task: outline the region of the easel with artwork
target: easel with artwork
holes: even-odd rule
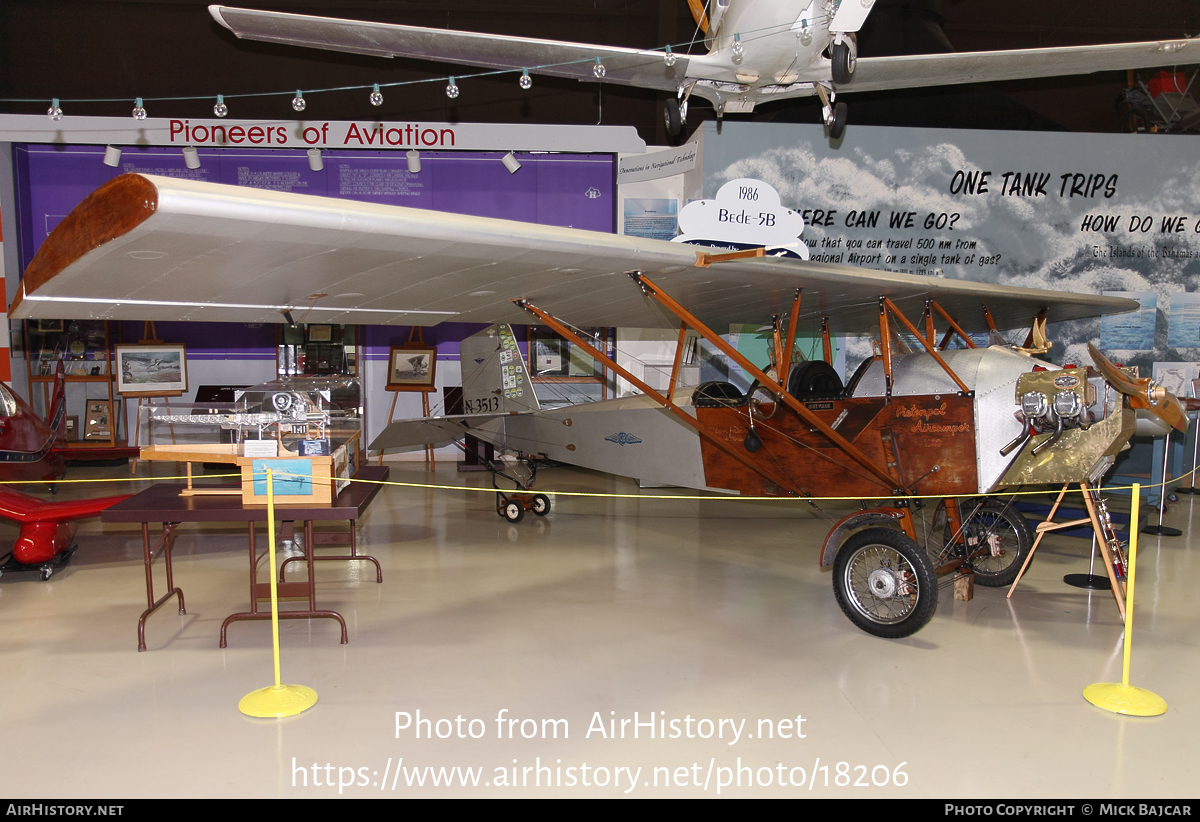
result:
[[[427,346],[423,339],[423,328],[413,325],[406,345],[390,347],[388,361],[388,376],[385,389],[393,394],[387,424],[393,421],[398,398],[401,392],[421,392],[422,416],[430,416],[429,394],[434,391],[437,346]],[[432,470],[436,470],[433,445],[426,445],[424,449],[426,465]],[[380,449],[377,465],[381,465],[384,449]]]
[[[117,345],[115,349],[115,375],[117,379],[117,392],[125,397],[138,400],[135,415],[135,432],[131,444],[139,447],[141,411],[143,405],[151,406],[158,399],[169,408],[169,399],[183,396],[188,390],[186,362],[186,346],[182,344],[168,344],[157,338],[153,321],[147,321],[144,327],[143,338],[133,345]],[[138,457],[131,458],[131,473],[136,471]],[[171,426],[172,443],[174,443],[174,430]]]

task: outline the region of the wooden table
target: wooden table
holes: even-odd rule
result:
[[[159,483],[103,511],[101,521],[107,523],[141,523],[142,531],[148,608],[140,615],[138,626],[138,651],[146,651],[145,626],[147,618],[174,596],[178,597],[180,615],[185,613],[184,592],[174,584],[171,551],[177,528],[181,523],[202,522],[247,522],[249,538],[250,588],[250,610],[230,615],[222,624],[219,647],[226,647],[226,631],[232,621],[270,619],[270,611],[259,612],[257,602],[270,596],[270,582],[260,583],[257,578],[256,523],[267,522],[267,510],[265,505],[243,505],[239,496],[182,496],[183,484]],[[304,558],[308,566],[308,578],[306,582],[280,583],[278,597],[299,597],[308,599],[307,610],[279,612],[280,618],[328,618],[337,620],[341,626],[341,643],[348,641],[345,623],[339,613],[316,608],[314,560],[369,561],[376,565],[378,583],[383,580],[376,558],[356,553],[355,524],[382,486],[375,483],[386,480],[389,474],[388,467],[363,466],[353,478],[367,482],[354,482],[329,505],[276,505],[276,519],[304,522]],[[315,521],[349,521],[350,555],[314,557],[316,538],[313,526]],[[152,566],[153,560],[161,551],[164,561],[167,591],[162,597],[155,599]],[[152,522],[162,522],[162,534],[152,546],[149,527]]]

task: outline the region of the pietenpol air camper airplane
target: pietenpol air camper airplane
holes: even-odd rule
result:
[[[834,590],[845,613],[864,630],[888,638],[912,634],[930,619],[936,606],[938,568],[969,568],[983,585],[1011,582],[1032,541],[1029,526],[1009,505],[970,497],[1023,483],[1096,483],[1136,428],[1138,416],[1186,431],[1187,419],[1177,399],[1147,379],[1137,380],[1094,352],[1097,371],[1044,365],[1011,346],[975,347],[970,334],[1074,319],[1135,309],[1131,300],[915,276],[763,255],[762,249],[719,255],[680,243],[128,173],[90,194],[49,236],[26,271],[10,314],[16,317],[282,322],[284,311],[308,310],[309,321],[431,326],[443,321],[497,323],[462,345],[466,415],[394,424],[371,447],[451,441],[468,433],[520,452],[664,483],[752,495],[834,495],[894,502],[854,513],[834,526],[821,549],[821,563],[834,566]],[[757,380],[747,396],[728,384],[680,387],[678,358],[666,391],[656,391],[594,349],[592,354],[644,392],[637,396],[542,412],[508,323],[536,321],[585,346],[559,316],[578,326],[678,327],[681,340],[698,334]],[[829,333],[877,334],[878,348],[844,385],[826,361],[794,362],[793,339],[801,324]],[[713,330],[743,322],[770,322],[774,331],[774,368],[750,363]],[[916,495],[941,498],[937,546],[923,550],[908,499]],[[1118,544],[1103,546],[1115,590],[1124,572]]]
[[[839,139],[846,124],[846,103],[836,101],[837,94],[904,88],[1081,74],[1105,70],[1143,68],[1191,61],[1185,51],[1200,48],[1193,40],[1183,39],[1074,47],[858,58],[855,38],[876,0],[688,0],[697,23],[706,35],[707,54],[695,54],[658,50],[644,50],[277,13],[214,5],[209,7],[213,18],[241,38],[377,56],[418,58],[455,64],[620,84],[660,90],[672,95],[664,105],[667,130],[676,135],[686,117],[688,97],[694,95],[710,101],[719,115],[752,112],[757,104],[790,98],[819,96],[831,138]]]

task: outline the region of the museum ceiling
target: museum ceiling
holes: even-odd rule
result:
[[[126,115],[135,96],[146,98],[150,116],[207,117],[215,94],[225,94],[234,117],[287,119],[297,116],[288,105],[293,91],[444,78],[451,72],[435,64],[347,55],[238,40],[209,17],[205,2],[194,0],[6,0],[0,4],[0,98],[30,102],[0,102],[0,112],[43,112],[50,98],[107,101],[63,103],[69,114]],[[1046,3],[1029,0],[880,0],[860,40],[861,55],[1068,45],[1174,37],[1200,32],[1200,5],[1193,0],[1160,0],[1135,6],[1114,0]],[[658,47],[691,39],[695,29],[685,0],[556,0],[413,2],[402,0],[246,0],[249,7],[368,20],[637,47]],[[458,100],[447,99],[442,82],[417,83],[385,91],[383,107],[370,107],[365,90],[306,93],[308,116],[349,120],[367,116],[403,120],[634,125],[649,143],[666,143],[656,92],[541,77],[525,92],[507,75],[463,80]],[[851,97],[851,123],[908,126],[1059,129],[1104,132],[1119,130],[1114,100],[1127,80],[1123,71],[1090,76]],[[818,104],[806,99],[760,108],[754,119],[816,123]],[[714,115],[711,109],[694,106],[690,124]],[[150,101],[154,98],[191,96],[202,99]],[[232,95],[278,93],[242,99]]]

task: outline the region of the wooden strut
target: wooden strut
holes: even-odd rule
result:
[[[781,385],[751,363],[739,352],[704,325],[647,278],[635,271],[629,273],[648,296],[652,297],[697,332],[755,379],[765,386],[807,423],[820,432],[841,450],[882,481],[886,488],[911,494],[910,489],[905,488],[898,477],[891,476],[885,469],[880,467],[860,450],[788,393]],[[755,467],[756,472],[762,473],[761,468]]]
[[[537,316],[542,322],[573,344],[589,352],[593,358],[601,361],[609,368],[660,404],[669,412],[697,431],[699,435],[751,470],[797,496],[809,496],[791,482],[774,474],[761,466],[755,464],[735,447],[714,433],[673,402],[671,397],[662,395],[577,335],[552,316],[525,300],[520,299],[512,301],[518,306]]]
[[[964,396],[969,395],[971,391],[954,372],[937,351],[930,340],[926,340],[899,310],[889,298],[883,297],[882,305],[893,313],[907,329],[922,345],[926,350],[958,386]],[[891,379],[889,374],[889,389]],[[882,310],[885,317],[887,312]]]

